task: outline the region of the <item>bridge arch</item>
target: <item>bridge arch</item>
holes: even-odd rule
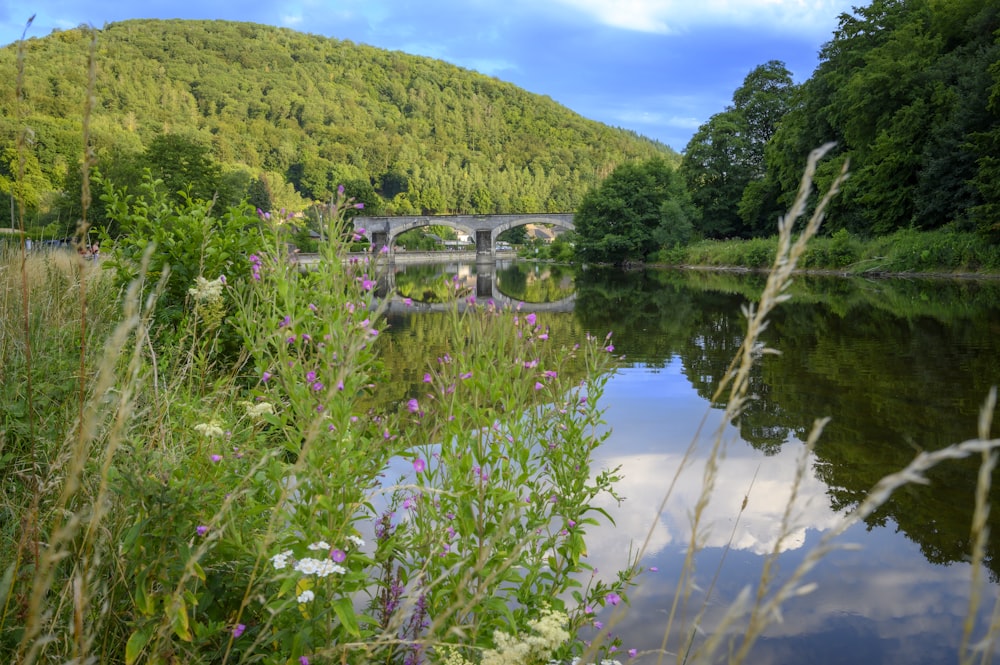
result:
[[[443,225],[469,233],[475,240],[477,252],[477,260],[493,260],[496,238],[503,231],[530,223],[552,225],[571,230],[575,228],[572,213],[533,213],[527,214],[481,215],[437,215],[382,217],[355,217],[353,221],[356,232],[362,232],[377,247],[387,246],[392,251],[393,242],[400,234],[412,229],[432,225]]]

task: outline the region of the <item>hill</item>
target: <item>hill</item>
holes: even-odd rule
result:
[[[622,162],[674,153],[660,143],[584,118],[551,100],[504,82],[436,60],[268,26],[227,21],[135,20],[112,24],[97,32],[82,27],[24,41],[22,103],[17,105],[17,44],[0,49],[0,195],[6,211],[19,167],[15,145],[19,128],[29,127],[29,147],[21,189],[31,222],[70,224],[78,204],[81,127],[88,81],[88,57],[95,40],[96,81],[90,131],[99,169],[116,183],[136,185],[145,167],[162,167],[163,151],[186,151],[208,160],[223,198],[237,199],[263,189],[276,206],[301,207],[314,200],[326,200],[339,184],[349,183],[358,196],[387,213],[565,211],[574,209],[585,191]],[[163,135],[176,139],[172,142],[149,151]]]

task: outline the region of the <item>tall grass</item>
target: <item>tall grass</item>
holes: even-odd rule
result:
[[[4,414],[0,429],[0,654],[10,662],[151,662],[530,663],[608,656],[608,631],[624,616],[644,544],[614,582],[579,586],[589,527],[603,519],[595,498],[615,495],[616,469],[591,469],[593,452],[602,442],[600,396],[611,371],[611,340],[582,340],[579,348],[553,348],[533,316],[482,305],[453,313],[452,351],[426,372],[426,392],[384,409],[376,406],[374,386],[382,376],[378,358],[379,301],[374,292],[380,265],[345,261],[344,247],[331,242],[315,274],[286,264],[280,237],[261,237],[250,275],[196,274],[176,330],[157,328],[154,312],[170,271],[143,289],[143,262],[137,259],[138,280],[125,285],[73,255],[28,256],[23,245],[0,256],[0,390]],[[972,621],[986,601],[981,580],[991,479],[1000,442],[990,437],[995,392],[983,407],[978,439],[917,456],[906,468],[885,478],[812,549],[794,571],[779,578],[774,566],[783,539],[793,533],[796,492],[825,421],[813,425],[772,554],[756,587],[747,589],[706,633],[704,605],[693,608],[694,560],[704,541],[703,519],[727,445],[724,426],[716,431],[690,524],[690,544],[656,659],[683,662],[753,662],[753,647],[788,599],[811,592],[807,574],[838,542],[836,538],[934,465],[976,454],[982,458],[973,521],[971,599],[958,662],[987,662],[996,647],[1000,609],[985,634],[975,635]],[[747,402],[750,367],[771,350],[758,341],[771,313],[782,301],[846,173],[846,166],[808,218],[806,207],[820,150],[811,154],[796,203],[778,229],[768,279],[758,304],[746,307],[745,341],[715,393],[728,395],[724,423],[739,418]],[[573,637],[598,606],[614,606],[612,621],[587,648]],[[222,328],[244,340],[247,353],[231,359],[216,354]],[[340,238],[347,199],[340,199],[328,236]],[[661,506],[665,507],[687,463],[680,465]],[[198,208],[208,227],[211,212]]]

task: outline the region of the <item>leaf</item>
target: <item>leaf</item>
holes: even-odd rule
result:
[[[126,643],[125,652],[125,661],[126,665],[133,665],[136,661],[138,657],[149,641],[153,633],[154,625],[147,625],[144,629],[140,629],[133,632]]]
[[[359,638],[361,635],[360,630],[354,610],[353,604],[349,598],[340,598],[333,603],[333,609],[342,625],[352,637]]]
[[[179,638],[185,641],[192,641],[192,636],[190,631],[189,620],[186,602],[183,597],[178,597],[175,605],[168,611],[171,616],[173,631]]]

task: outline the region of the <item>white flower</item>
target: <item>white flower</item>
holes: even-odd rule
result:
[[[208,280],[203,277],[199,276],[195,280],[195,286],[189,289],[188,293],[198,301],[206,301],[215,300],[221,298],[225,281],[224,275],[214,280]]]
[[[273,415],[274,413],[274,409],[272,404],[268,402],[259,402],[254,404],[247,403],[246,410],[247,415],[252,418],[261,418],[264,414]]]
[[[294,569],[304,575],[308,575],[315,574],[319,568],[321,561],[317,559],[309,557],[306,557],[296,562]]]
[[[224,435],[224,430],[214,421],[210,423],[201,423],[194,426],[194,429],[205,436],[211,438],[216,437],[220,437]]]
[[[312,601],[315,597],[315,593],[311,590],[307,589],[300,594],[297,598],[299,603],[306,603]]]
[[[360,548],[365,546],[365,541],[359,537],[354,535],[349,535],[346,539],[353,543],[356,547]]]
[[[330,550],[331,546],[324,541],[317,541],[319,542],[309,544],[306,549],[313,550]]]
[[[293,556],[293,552],[290,549],[275,555],[271,559],[273,567],[278,570],[282,569],[286,567],[289,559]]]
[[[318,577],[325,577],[331,574],[346,574],[346,569],[338,564],[335,563],[328,559],[321,561],[316,573]]]

